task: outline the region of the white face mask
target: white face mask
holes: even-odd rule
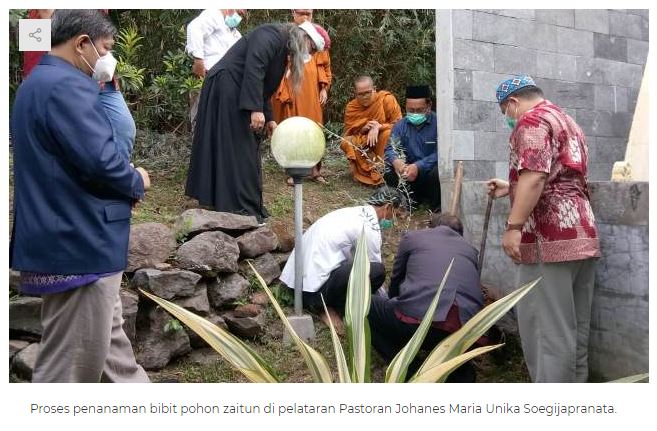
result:
[[[98,59],[96,63],[92,77],[92,79],[96,80],[100,82],[106,82],[111,81],[114,75],[117,61],[110,52],[103,56]]]
[[[105,56],[100,56],[92,40],[91,44],[99,59],[96,62],[95,67],[93,67],[82,57],[83,61],[87,64],[92,71],[92,79],[101,82],[106,82],[111,81],[114,75],[117,62],[110,51]]]

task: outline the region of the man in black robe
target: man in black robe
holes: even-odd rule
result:
[[[269,216],[263,205],[260,144],[254,133],[263,131],[265,127],[270,134],[277,125],[273,120],[269,101],[288,67],[292,78],[300,82],[303,71],[303,57],[324,47],[324,40],[312,23],[299,26],[292,24],[265,24],[256,28],[234,44],[220,61],[208,71],[202,88],[185,194],[198,200],[200,205],[212,207],[216,211],[255,216],[261,223]]]

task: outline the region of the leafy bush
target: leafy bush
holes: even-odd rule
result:
[[[141,66],[140,59],[144,57],[138,54],[144,49],[145,38],[139,34],[136,24],[132,24],[119,32],[115,46],[118,61],[117,70],[119,78],[119,82],[125,97],[134,114],[135,120],[139,128],[162,131],[188,131],[188,102],[190,93],[200,90],[203,81],[190,74],[192,61],[184,50],[186,34],[184,26],[179,26],[176,30],[174,39],[178,41],[178,47],[172,50],[168,50],[161,59],[161,66],[158,74],[146,74],[147,68]]]
[[[330,53],[334,78],[325,117],[330,121],[342,122],[346,103],[353,98],[353,80],[359,76],[366,74],[372,76],[378,89],[383,89],[393,92],[402,106],[405,100],[405,88],[408,83],[427,83],[433,87],[435,80],[435,10],[318,10],[315,14],[314,21],[326,27],[333,41]]]
[[[139,51],[142,46],[139,42],[144,38],[139,36],[135,27],[128,27],[119,31],[114,48],[115,55],[117,59],[117,74],[120,87],[126,99],[135,99],[144,86],[145,68],[138,68],[135,64],[138,60]]]
[[[332,39],[331,57],[334,79],[325,113],[325,121],[342,123],[345,104],[353,97],[352,84],[357,75],[372,74],[378,88],[392,91],[403,105],[405,86],[411,82],[435,82],[435,10],[315,10],[314,21],[326,28]],[[188,23],[199,14],[201,10],[132,9],[128,10],[110,10],[110,17],[119,30],[115,51],[119,62],[117,68],[119,81],[139,128],[161,132],[189,133],[188,104],[189,93],[200,88],[202,82],[191,75],[191,60],[184,51],[186,39],[185,31]],[[20,83],[21,59],[17,44],[17,19],[25,16],[27,10],[10,10],[10,104],[16,88]],[[249,10],[249,16],[239,28],[243,34],[258,25],[269,22],[289,22],[291,18],[289,9],[265,10]]]
[[[314,11],[314,22],[326,28],[332,40],[332,44],[330,52],[333,80],[325,113],[325,121],[342,123],[346,103],[353,98],[353,81],[360,75],[372,75],[378,89],[383,89],[393,92],[403,107],[406,84],[414,83],[427,83],[433,87],[435,80],[435,11],[419,9],[399,10],[368,10],[364,9],[344,10],[318,9]],[[244,33],[257,25],[267,22],[291,22],[290,10],[249,10],[249,18],[240,30]]]

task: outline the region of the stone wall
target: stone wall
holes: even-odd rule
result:
[[[464,162],[464,180],[460,208],[468,240],[479,249],[487,200],[484,180],[494,177],[508,178],[508,138],[510,134],[495,99],[495,89],[500,82],[514,74],[531,74],[549,99],[564,108],[581,126],[587,137],[589,149],[589,180],[606,181],[610,179],[613,163],[624,158],[630,128],[648,53],[649,10],[439,10],[436,19],[438,141],[443,209],[449,209],[456,161]],[[592,183],[592,200],[600,231],[603,256],[597,268],[590,353],[591,370],[595,378],[605,380],[648,370],[648,183]],[[500,242],[509,208],[507,200],[495,202],[489,229],[482,282],[490,288],[493,294],[500,295],[514,287],[515,267],[502,251]]]
[[[611,182],[592,182],[590,186],[592,204],[600,236],[602,257],[597,263],[595,292],[593,306],[590,345],[590,362],[592,377],[597,380],[607,380],[648,371],[649,243],[648,209],[649,205],[649,185],[644,182],[615,183]],[[501,238],[509,209],[508,198],[495,201],[489,227],[482,278],[482,283],[490,288],[494,295],[500,296],[515,288],[516,267],[501,249]],[[461,199],[461,212],[468,241],[478,249],[480,246],[487,199],[485,193],[485,182],[464,182]]]
[[[189,354],[189,358],[206,355],[202,351],[207,349],[208,344],[190,329],[181,325],[169,314],[149,299],[139,294],[139,289],[155,294],[201,316],[237,336],[252,339],[263,335],[266,322],[265,306],[269,302],[266,293],[252,290],[253,272],[246,261],[250,262],[266,283],[270,284],[278,278],[293,246],[290,235],[275,222],[271,227],[259,225],[255,217],[216,212],[200,209],[189,209],[182,213],[171,228],[159,223],[144,223],[131,225],[127,267],[125,273],[127,280],[120,293],[123,309],[123,327],[134,348],[137,361],[145,370],[159,370],[176,358]],[[10,378],[16,381],[30,381],[43,329],[40,320],[41,298],[16,296],[9,302]],[[18,291],[19,274],[12,271],[10,278],[10,298]],[[208,360],[215,361],[217,357],[209,355]]]
[[[648,329],[649,314],[649,188],[646,182],[626,183],[607,183],[593,183],[591,188],[593,209],[597,219],[600,235],[603,257],[598,263],[596,273],[596,290],[593,306],[590,351],[591,370],[596,378],[607,380],[648,371],[649,347]]]
[[[465,180],[484,180],[493,175],[504,178],[508,176],[508,129],[495,101],[495,87],[503,80],[514,74],[523,73],[531,75],[544,91],[548,99],[564,108],[580,125],[587,136],[590,152],[590,179],[596,181],[609,181],[613,162],[624,159],[625,148],[648,51],[648,10],[440,10],[437,17],[437,57],[440,171],[443,179],[453,178],[453,161],[464,160]]]

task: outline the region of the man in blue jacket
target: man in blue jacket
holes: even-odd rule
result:
[[[142,199],[150,183],[148,173],[142,168],[133,168],[121,154],[112,138],[112,129],[99,101],[98,77],[112,76],[115,63],[108,54],[114,42],[115,27],[97,10],[57,10],[52,18],[51,54],[45,56],[18,90],[12,113],[11,125],[14,153],[14,221],[9,265],[21,272],[21,289],[25,294],[43,295],[42,315],[43,335],[33,374],[33,382],[147,382],[149,377],[136,362],[131,345],[122,328],[122,309],[119,294],[122,272],[126,266],[132,204]]]
[[[432,103],[431,89],[426,85],[408,86],[406,90],[406,116],[396,123],[392,131],[385,150],[385,169],[384,180],[389,187],[397,187],[400,179],[404,180],[411,199],[416,203],[425,203],[433,213],[440,212],[441,204],[441,196],[437,162],[437,116],[431,109]]]

